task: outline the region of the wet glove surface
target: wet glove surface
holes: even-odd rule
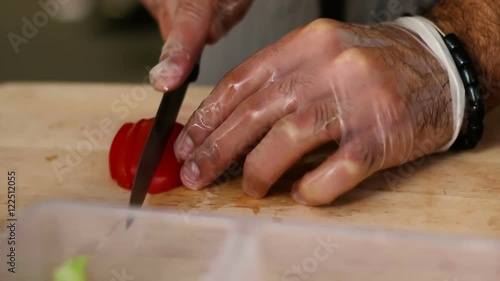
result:
[[[237,160],[246,155],[243,174],[243,189],[249,195],[257,198],[264,197],[280,176],[306,153],[324,144],[336,142],[340,147],[319,166],[306,174],[293,185],[292,196],[298,203],[309,205],[327,205],[375,172],[407,162],[437,151],[451,139],[453,128],[451,98],[446,71],[428,48],[414,34],[390,24],[380,24],[371,26],[353,25],[322,19],[292,32],[276,43],[259,52],[226,75],[213,91],[193,114],[175,144],[176,156],[185,162],[180,174],[183,182],[190,189],[201,189],[212,182]]]

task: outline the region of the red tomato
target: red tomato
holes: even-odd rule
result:
[[[115,136],[112,144],[110,149],[109,158],[109,165],[112,179],[116,180],[119,185],[125,187],[128,182],[125,169],[125,154],[123,153],[125,144],[125,139],[128,133],[133,126],[130,122],[122,126]]]
[[[141,155],[146,141],[152,126],[154,119],[143,119],[134,124],[128,123],[123,125],[116,135],[112,143],[109,156],[109,161],[111,176],[122,188],[131,189]],[[175,140],[180,133],[183,127],[180,123],[175,123],[172,132],[171,137],[168,142],[158,168],[156,170],[149,189],[149,194],[155,194],[168,191],[182,185],[180,178],[180,171],[182,164],[175,158],[173,146]]]
[[[128,161],[127,172],[130,178],[129,179],[132,183],[137,169],[137,165],[132,165],[132,163],[138,163],[142,153],[142,148],[144,147],[147,137],[147,135],[144,139],[142,136],[144,130],[144,126],[153,122],[147,122],[143,119],[142,119],[136,123],[137,125],[137,130],[135,136],[136,136],[133,144],[130,150],[130,161]]]

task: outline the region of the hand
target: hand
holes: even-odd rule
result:
[[[438,150],[451,139],[453,131],[451,98],[446,71],[426,46],[417,38],[405,30],[390,24],[370,26],[352,25],[324,19],[314,22],[289,34],[275,44],[259,52],[234,70],[228,73],[194,113],[175,143],[176,156],[185,162],[181,172],[182,181],[190,189],[200,189],[214,181],[230,164],[254,147],[246,157],[243,172],[243,189],[247,194],[256,198],[264,197],[280,176],[306,153],[321,145],[336,141],[340,147],[317,168],[304,175],[292,188],[292,197],[299,203],[309,205],[326,205],[377,171],[402,164]]]
[[[215,43],[238,22],[242,19],[252,4],[253,0],[140,0],[158,22],[163,39],[166,40],[161,52],[160,63],[150,71],[150,79],[155,89],[162,92],[175,89],[186,79],[200,55],[205,45]]]

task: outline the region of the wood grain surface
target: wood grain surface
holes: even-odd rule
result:
[[[498,111],[487,119],[486,135],[479,148],[473,151],[453,154],[449,153],[426,157],[416,162],[376,174],[329,206],[317,208],[304,207],[294,203],[289,194],[291,185],[301,174],[317,165],[326,154],[321,152],[306,159],[288,172],[276,185],[265,199],[255,200],[248,197],[241,191],[241,179],[237,175],[229,180],[222,179],[215,185],[202,191],[190,191],[182,187],[167,193],[147,197],[145,204],[150,208],[181,209],[187,212],[208,212],[247,216],[258,216],[282,220],[312,221],[322,224],[344,224],[364,227],[493,237],[500,238],[500,129],[496,127],[500,116]],[[5,225],[7,216],[7,171],[16,171],[16,216],[20,216],[26,208],[38,203],[53,199],[103,203],[112,205],[123,206],[128,205],[129,192],[120,188],[111,180],[108,170],[108,150],[115,133],[123,123],[136,121],[154,116],[161,96],[145,85],[7,83],[0,86],[0,225]],[[190,88],[179,117],[179,122],[185,122],[204,97],[209,94],[210,88]]]

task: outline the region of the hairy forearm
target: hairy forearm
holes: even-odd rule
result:
[[[426,16],[431,20],[445,33],[455,33],[461,40],[473,61],[475,69],[479,77],[485,99],[485,107],[488,112],[500,104],[500,0],[442,0],[428,12]]]

